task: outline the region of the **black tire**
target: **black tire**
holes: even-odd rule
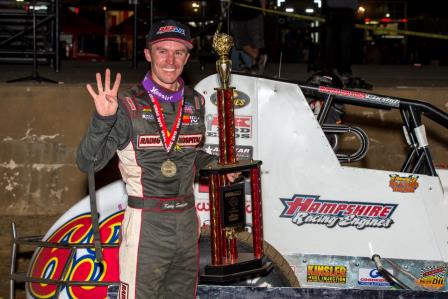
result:
[[[273,269],[266,276],[258,277],[252,277],[246,280],[242,280],[226,284],[226,285],[245,286],[253,286],[286,287],[300,287],[300,284],[294,272],[288,263],[280,253],[272,246],[268,242],[264,241],[263,243],[264,251],[264,255],[267,261],[272,263]],[[201,271],[204,269],[205,265],[210,264],[210,257],[211,253],[210,246],[210,236],[209,231],[202,231],[200,241],[200,267]],[[238,247],[238,252],[253,252],[252,239],[252,234],[244,231],[237,233]]]

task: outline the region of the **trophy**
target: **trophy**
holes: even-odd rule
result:
[[[219,162],[200,170],[200,176],[208,177],[209,191],[211,247],[211,264],[206,265],[204,271],[201,275],[201,280],[205,282],[219,283],[231,281],[251,276],[267,274],[272,268],[272,264],[264,261],[263,244],[262,211],[260,168],[262,161],[244,160],[237,161],[235,147],[234,104],[233,94],[235,88],[230,86],[231,61],[228,56],[233,44],[232,36],[219,32],[219,28],[213,39],[213,47],[219,56],[216,65],[220,83],[219,87],[215,89],[217,93],[218,124],[219,140]],[[251,189],[253,253],[238,253],[236,233],[246,228],[245,195],[245,183],[230,183],[225,174],[233,172],[241,172],[248,173]]]

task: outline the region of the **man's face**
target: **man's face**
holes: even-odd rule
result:
[[[188,49],[185,45],[179,42],[166,40],[168,41],[161,41],[151,45],[149,49],[144,50],[146,60],[151,63],[151,69],[152,79],[157,83],[163,87],[171,90],[175,89],[175,85],[179,76],[180,76],[189,57]]]

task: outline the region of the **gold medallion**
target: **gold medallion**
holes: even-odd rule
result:
[[[177,172],[177,168],[176,164],[169,159],[165,161],[164,161],[161,166],[161,171],[164,177],[171,177],[175,176]]]

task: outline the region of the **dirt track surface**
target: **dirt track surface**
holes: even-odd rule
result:
[[[0,244],[2,244],[0,248],[0,299],[4,299],[9,298],[9,279],[11,255],[11,243],[12,239],[11,232],[11,222],[15,221],[18,236],[43,235],[59,217],[59,215],[53,216],[0,216],[0,223]],[[30,247],[21,247],[20,250],[23,254],[18,255],[17,271],[26,271],[26,267],[31,256]],[[16,299],[21,299],[25,298],[24,288],[24,284],[18,284],[16,292]]]

